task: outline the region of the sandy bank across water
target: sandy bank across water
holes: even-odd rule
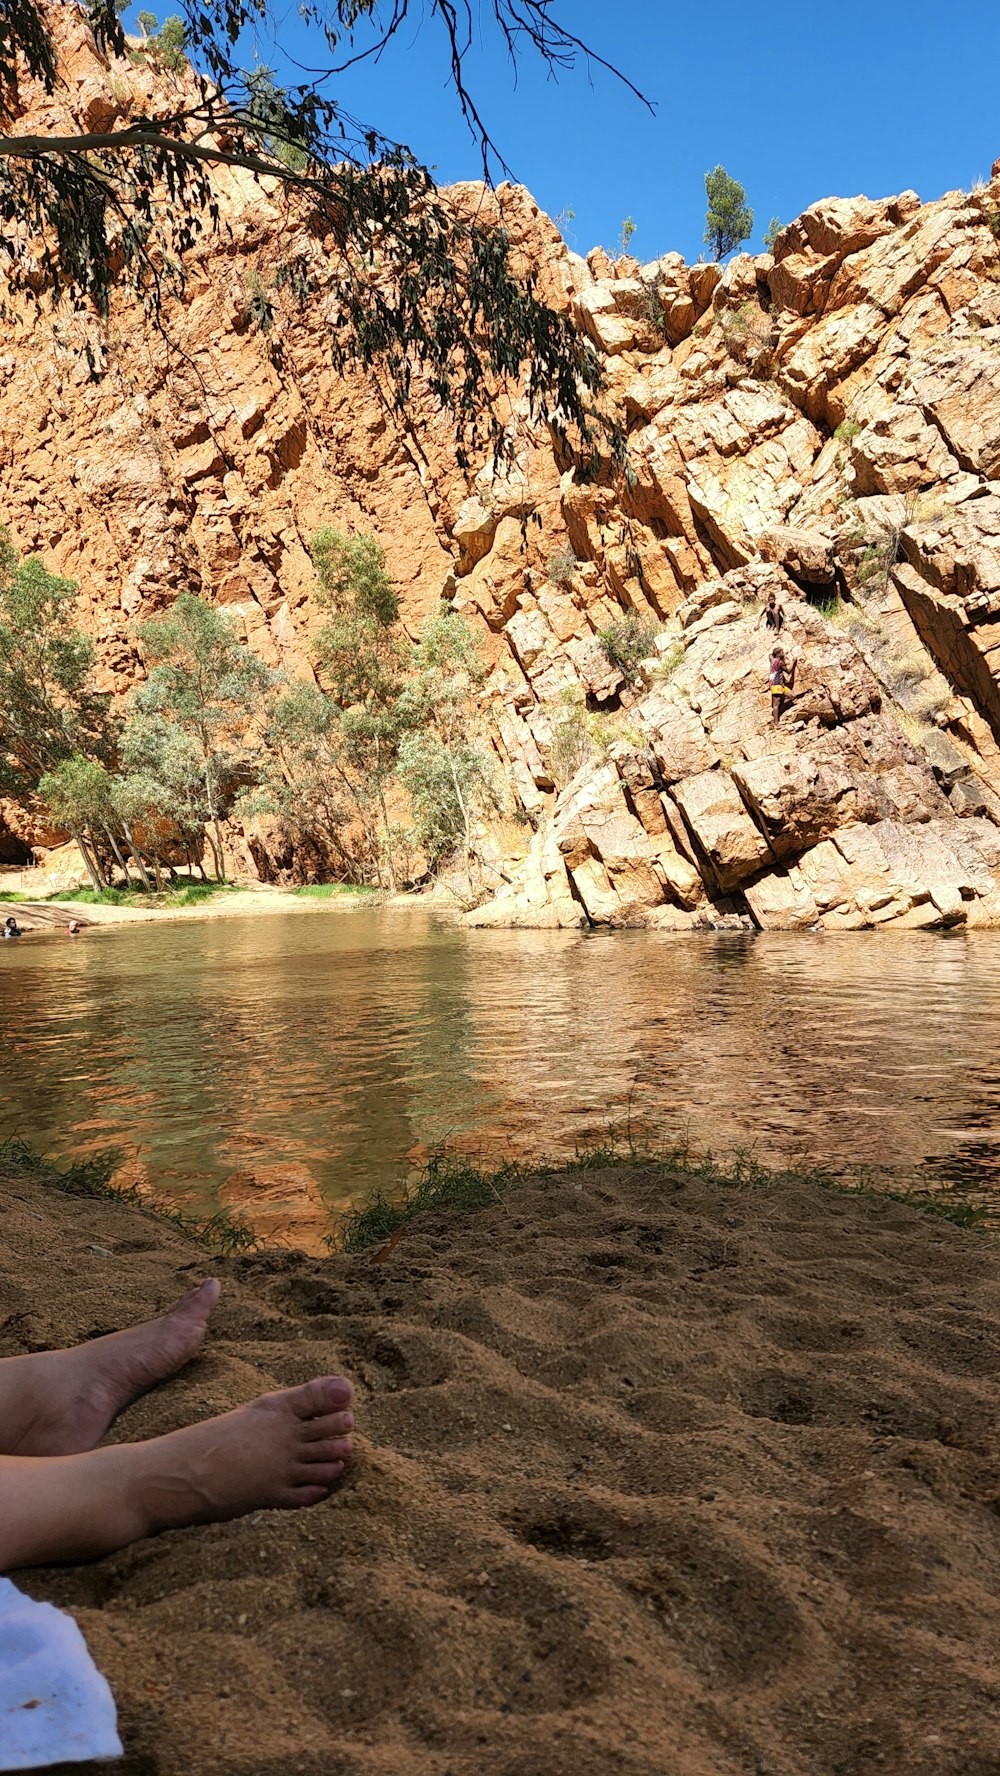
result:
[[[412,896],[391,897],[377,893],[362,896],[349,894],[321,899],[297,896],[291,891],[262,886],[222,893],[215,899],[184,907],[134,907],[54,900],[6,902],[0,896],[0,925],[9,913],[29,932],[63,931],[70,918],[78,920],[81,927],[149,923],[181,919],[268,915],[315,911],[319,909],[396,904],[414,905]]]
[[[277,1251],[222,1264],[227,1292],[208,1352],[190,1371],[126,1413],[113,1435],[144,1437],[326,1369],[345,1367],[359,1383],[360,1459],[338,1498],[314,1511],[168,1535],[85,1569],[31,1573],[25,1588],[74,1610],[119,1699],[128,1776],[447,1776],[894,1776],[995,1776],[1000,1715],[1000,1260],[996,1244],[896,1205],[784,1185],[750,1192],[623,1168],[530,1184],[481,1214],[423,1219],[387,1255],[312,1260]],[[203,1256],[168,1228],[129,1209],[54,1196],[33,1180],[0,1181],[0,1349],[5,1355],[102,1332],[161,1305],[205,1267]]]

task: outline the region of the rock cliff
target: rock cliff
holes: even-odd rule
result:
[[[82,618],[99,645],[102,687],[123,694],[143,672],[135,626],[187,588],[227,606],[267,661],[305,675],[315,614],[307,539],[324,522],[378,534],[413,630],[443,594],[481,632],[493,670],[485,691],[493,741],[520,818],[495,837],[514,879],[475,919],[529,924],[750,922],[762,926],[1000,923],[1000,160],[988,185],[923,205],[916,194],[819,202],[779,235],[773,256],[739,256],[726,266],[573,255],[523,188],[453,187],[452,202],[503,222],[517,261],[605,354],[610,400],[627,421],[630,464],[584,473],[511,402],[512,464],[460,466],[449,426],[419,386],[404,420],[393,418],[374,379],[333,373],[323,292],[324,243],[278,191],[228,168],[217,174],[222,225],[193,252],[184,298],[169,303],[161,332],[122,295],[106,324],[23,307],[0,333],[0,516],[18,545],[79,582]],[[62,8],[63,87],[55,100],[24,90],[21,127],[114,121],[154,77],[147,67],[105,60],[72,8]],[[783,604],[796,693],[777,727],[771,722],[762,603],[773,589]],[[597,638],[632,612],[649,657],[615,662]],[[306,264],[315,290],[301,306],[287,268]],[[258,844],[258,868],[277,867]]]

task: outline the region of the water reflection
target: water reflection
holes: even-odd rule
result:
[[[502,1156],[566,1154],[615,1128],[652,1141],[681,1135],[720,1151],[747,1144],[772,1163],[819,1161],[845,1172],[873,1164],[899,1176],[925,1171],[955,1183],[1000,1191],[1000,1071],[995,1063],[1000,935],[697,936],[644,933],[463,932],[424,910],[300,909],[285,916],[111,928],[72,945],[56,938],[26,939],[0,956],[5,1042],[0,1134],[18,1133],[62,1155],[114,1144],[123,1150],[123,1177],[150,1184],[198,1211],[242,1203],[296,1237],[441,1144]]]

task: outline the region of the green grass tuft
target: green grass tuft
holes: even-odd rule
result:
[[[223,1209],[208,1217],[198,1217],[156,1198],[149,1198],[133,1185],[116,1185],[110,1181],[120,1161],[120,1154],[112,1149],[102,1150],[61,1168],[35,1151],[28,1142],[18,1139],[9,1139],[0,1143],[0,1170],[26,1176],[63,1194],[86,1199],[120,1203],[153,1215],[220,1257],[256,1250],[260,1243],[252,1227],[240,1216]]]
[[[663,1174],[663,1178],[696,1178],[726,1189],[753,1190],[777,1185],[800,1184],[868,1199],[897,1202],[966,1229],[982,1228],[987,1221],[986,1207],[944,1185],[938,1192],[922,1186],[911,1189],[884,1187],[868,1172],[854,1179],[839,1177],[826,1168],[772,1169],[762,1164],[750,1149],[737,1150],[724,1160],[684,1142],[668,1149],[651,1151],[611,1139],[582,1149],[569,1160],[523,1168],[511,1163],[493,1170],[442,1154],[436,1155],[416,1182],[401,1185],[398,1193],[388,1194],[379,1187],[361,1206],[346,1213],[327,1242],[332,1251],[362,1252],[397,1236],[420,1213],[445,1210],[476,1211],[505,1201],[513,1188],[542,1179],[634,1165]]]
[[[331,1249],[353,1252],[363,1251],[386,1240],[409,1223],[419,1213],[448,1209],[468,1211],[483,1208],[503,1199],[506,1192],[525,1175],[515,1166],[508,1165],[494,1171],[484,1171],[465,1161],[438,1154],[430,1161],[425,1171],[415,1183],[404,1185],[397,1196],[388,1197],[382,1189],[376,1189],[361,1207],[347,1212],[329,1241]]]

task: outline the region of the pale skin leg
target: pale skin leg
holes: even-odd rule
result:
[[[191,1292],[165,1317],[71,1350],[0,1360],[0,1572],[21,1566],[98,1557],[161,1529],[232,1518],[262,1508],[293,1509],[321,1502],[340,1476],[351,1449],[350,1383],[330,1376],[262,1398],[213,1420],[140,1444],[92,1448],[126,1403],[180,1367],[198,1348],[220,1286],[212,1281]]]
[[[183,1367],[199,1351],[209,1317],[222,1291],[217,1279],[208,1279],[186,1293],[166,1314],[137,1326],[66,1350],[44,1352],[0,1360],[0,1454],[65,1455],[93,1448],[122,1410],[132,1401]]]

